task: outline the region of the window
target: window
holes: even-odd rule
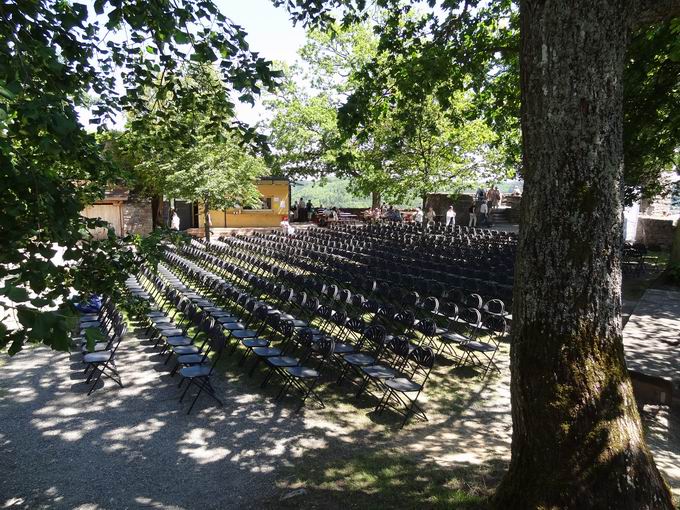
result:
[[[266,198],[261,198],[261,200],[260,209],[267,210],[271,210],[272,208],[272,200],[271,196]],[[243,210],[253,210],[253,207],[247,206],[243,208],[245,209]]]

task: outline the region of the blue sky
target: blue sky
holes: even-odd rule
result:
[[[296,60],[298,51],[305,41],[305,30],[300,26],[293,26],[284,7],[275,8],[270,0],[215,0],[216,4],[227,17],[244,28],[248,35],[247,40],[250,46],[251,50],[259,52],[264,59],[282,61],[291,64]],[[250,124],[254,124],[260,119],[264,110],[258,103],[253,109],[248,105],[237,105],[237,115],[239,119]]]
[[[270,0],[215,0],[216,4],[223,13],[234,22],[242,26],[248,34],[247,39],[252,51],[257,51],[264,59],[282,61],[291,64],[297,59],[297,52],[303,45],[305,41],[305,30],[300,26],[294,26],[285,8],[275,8]],[[236,113],[240,120],[252,125],[260,121],[265,110],[259,102],[254,108],[246,104],[237,104]],[[89,123],[91,116],[90,110],[83,108],[78,108],[80,120],[84,125],[94,129]],[[117,119],[112,123],[112,127],[119,129],[123,127],[125,120],[123,115],[119,115]],[[95,17],[93,8],[90,8],[90,16]],[[118,85],[122,88],[122,82]]]
[[[291,63],[295,60],[297,51],[304,43],[305,33],[301,26],[294,27],[288,16],[287,12],[283,7],[275,8],[270,0],[216,0],[215,3],[225,15],[245,29],[248,34],[248,41],[252,50],[257,51],[265,58],[272,60],[280,60]]]

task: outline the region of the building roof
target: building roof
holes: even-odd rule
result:
[[[286,182],[290,182],[288,177],[278,176],[263,176],[258,178],[259,181],[267,181]]]

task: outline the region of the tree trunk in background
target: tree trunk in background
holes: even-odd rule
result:
[[[377,191],[373,191],[371,195],[372,195],[372,207],[373,209],[378,208],[381,206],[381,193]]]
[[[426,209],[427,196],[426,194],[421,197],[422,199],[422,209],[424,213]]]
[[[671,250],[670,258],[669,262],[672,264],[680,264],[680,219],[676,220],[676,224],[674,228],[674,232]]]
[[[152,216],[152,224],[153,228],[161,227],[164,226],[163,220],[162,207],[162,197],[158,195],[154,195],[151,200]]]
[[[209,201],[205,199],[204,206],[204,222],[205,236],[206,244],[210,244],[210,226],[209,205]]]
[[[513,438],[511,465],[494,498],[498,509],[672,509],[671,496],[647,448],[624,360],[621,327],[621,202],[619,190],[623,164],[622,131],[622,80],[631,2],[610,0],[565,2],[523,1],[520,5],[521,29],[521,71],[524,186],[515,277],[511,357]]]

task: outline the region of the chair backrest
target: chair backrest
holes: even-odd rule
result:
[[[486,338],[498,344],[505,335],[507,331],[507,323],[504,317],[500,315],[489,315],[484,319],[483,326],[485,330],[488,334]]]
[[[433,296],[429,296],[423,301],[422,305],[423,309],[431,313],[435,313],[438,312],[440,304],[437,298]]]
[[[503,302],[499,299],[491,299],[485,303],[483,308],[487,313],[495,315],[502,315],[505,311],[505,307]]]
[[[423,346],[419,346],[411,352],[407,359],[404,369],[407,373],[409,378],[413,381],[423,386],[427,380],[434,365],[435,359],[434,351],[429,347]]]
[[[435,321],[431,319],[422,319],[417,325],[416,329],[422,334],[427,337],[432,337],[435,335],[437,327]]]
[[[386,334],[386,331],[384,327],[380,325],[371,325],[365,330],[361,340],[359,341],[362,346],[365,340],[371,343],[373,347],[380,347],[384,346]]]
[[[325,362],[334,354],[335,348],[335,341],[332,337],[328,336],[322,336],[316,343],[317,351],[321,358],[321,363]]]

